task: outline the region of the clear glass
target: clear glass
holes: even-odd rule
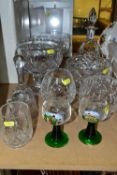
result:
[[[111,60],[112,64],[112,69],[113,75],[116,79],[117,77],[117,42],[110,42],[108,45],[109,59]]]
[[[81,117],[88,122],[88,124],[87,129],[83,130],[79,133],[79,137],[82,142],[86,144],[98,144],[101,140],[102,139],[101,135],[96,129],[96,125],[99,121],[104,120],[110,117],[110,105],[109,94],[109,90],[108,86],[111,81],[108,77],[102,76],[92,76],[87,78],[85,78],[80,87],[79,94],[79,113],[80,117]]]
[[[33,124],[33,128],[35,131],[36,127],[38,118],[38,110],[35,97],[33,92],[32,89],[24,84],[18,84],[18,86],[13,91],[10,98],[12,98],[9,100],[16,102],[14,101],[18,101],[21,102],[19,101],[26,103],[28,106],[30,111]]]
[[[45,41],[43,38],[33,39],[30,41],[29,41],[22,43],[18,46],[18,50],[20,50],[20,52],[23,58],[25,58],[25,62],[26,62],[24,69],[28,73],[33,75],[33,88],[35,93],[39,95],[39,91],[42,79],[43,79],[44,75],[48,69],[56,68],[60,65],[62,61],[63,55],[60,43],[55,42],[50,40],[50,41],[46,39]]]
[[[96,40],[94,39],[95,31],[97,28],[94,26],[97,20],[97,16],[95,8],[92,8],[89,13],[88,18],[88,20],[86,30],[87,30],[86,39],[81,45],[79,49],[79,53],[82,54],[89,52],[87,53],[90,54],[91,57],[93,53],[94,56],[94,53],[97,57],[100,53],[100,49],[98,44]]]
[[[71,107],[68,101],[66,100],[62,100],[64,99],[59,98],[55,99],[57,98],[52,98],[48,99],[46,102],[45,100],[42,106],[42,115],[45,121],[46,121],[53,125],[62,125],[68,121],[70,120],[71,114]],[[62,102],[61,104],[61,99],[62,101]]]
[[[24,69],[26,62],[24,58],[21,54],[19,49],[18,48],[13,59],[17,73],[18,77],[18,83],[20,84],[24,83]]]
[[[44,77],[44,78],[42,82],[41,90],[41,94],[44,100],[47,100],[49,98],[53,98],[57,97],[55,98],[62,97],[60,98],[64,100],[66,99],[70,102],[68,103],[72,103],[73,99],[74,100],[76,93],[76,88],[75,83],[73,79],[72,75],[67,69],[61,68],[57,68],[59,69],[49,70]]]
[[[117,34],[116,36],[117,30],[117,21],[116,21],[112,23],[106,27],[100,36],[99,41],[98,41],[102,52],[106,58],[106,59],[110,59],[110,52],[109,47],[110,43],[117,43]],[[112,51],[113,53],[113,48]]]
[[[46,135],[45,140],[45,141],[49,146],[54,147],[61,147],[68,143],[69,138],[68,138],[67,134],[62,131],[61,126],[69,120],[71,116],[71,107],[70,102],[71,104],[74,99],[76,94],[76,89],[75,84],[73,78],[71,74],[68,70],[62,68],[58,68],[58,69],[51,70],[46,73],[42,82],[41,89],[41,94],[44,100],[44,102],[42,108],[42,115],[44,119],[53,125],[53,130]]]
[[[79,98],[81,99],[85,96],[89,96],[87,95],[93,92],[94,92],[93,95],[94,97],[98,96],[98,93],[99,89],[102,89],[99,91],[103,92],[101,93],[102,97],[101,98],[105,99],[105,96],[108,100],[110,105],[110,113],[116,112],[117,110],[116,106],[117,104],[117,79],[114,78],[109,76],[99,75],[96,75],[89,77],[83,80],[83,83],[81,83],[81,87],[83,88],[80,88]],[[83,85],[84,83],[84,87]]]
[[[109,85],[109,91],[108,96],[109,94],[109,99],[111,107],[111,113],[116,112],[117,112],[117,79],[113,78],[111,78],[111,81]]]
[[[5,144],[12,148],[18,148],[23,146],[26,144],[31,140],[33,133],[32,123],[31,116],[29,108],[27,104],[23,102],[15,101],[17,102],[10,102],[4,105],[0,108],[0,133],[1,137]]]
[[[97,20],[97,16],[95,8],[92,8],[89,13],[88,20],[89,24],[94,26]]]
[[[89,56],[88,53],[86,54],[79,54],[79,55],[72,58],[67,59],[65,63],[65,68],[67,68],[72,74],[75,81],[77,91],[77,95],[79,92],[79,88],[80,84],[84,78],[86,78],[93,75],[107,75],[111,76],[112,74],[112,65],[110,61],[111,60],[106,60],[105,58],[101,57],[102,56],[96,58],[93,54],[91,58],[89,53]]]
[[[68,143],[69,139],[68,135],[62,130],[61,125],[65,124],[70,119],[71,115],[71,106],[67,100],[64,100],[60,98],[52,98],[45,101],[44,102],[42,108],[42,115],[45,121],[48,122],[53,125],[53,130],[48,133],[47,134],[45,137],[45,141],[48,146],[59,148],[57,147],[62,147]],[[62,104],[61,102],[62,100]]]
[[[98,43],[94,38],[96,27],[92,26],[89,26],[85,29],[87,29],[87,38],[86,39],[81,45],[78,52],[81,54],[84,54],[85,53],[86,55],[87,51],[89,55],[90,53],[90,57],[93,55],[99,56],[100,52],[100,48]]]
[[[71,56],[71,53],[68,52],[71,52],[71,36],[69,34],[63,33],[61,34],[56,33],[52,34],[42,34],[37,37],[34,37],[34,40],[38,40],[40,41],[47,42],[49,41],[51,45],[51,42],[55,44],[53,45],[59,45],[59,46],[62,50],[63,56],[65,57],[69,55],[70,54]]]

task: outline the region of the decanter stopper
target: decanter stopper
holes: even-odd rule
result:
[[[92,8],[90,12],[89,13],[88,20],[91,26],[92,24],[94,26],[97,20],[97,16],[95,8]]]

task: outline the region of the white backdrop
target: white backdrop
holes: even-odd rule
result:
[[[1,54],[0,57],[1,61],[1,65],[2,69],[0,69],[0,75],[1,76],[0,79],[1,82],[0,83],[16,83],[17,81],[17,76],[15,68],[13,61],[13,57],[15,52],[16,46],[16,34],[15,30],[14,15],[13,4],[12,0],[0,0],[0,12],[1,24],[3,39],[4,48],[5,52],[5,59],[4,57],[6,64],[6,68],[3,68],[4,65],[2,59],[3,59]],[[1,71],[7,71],[8,79],[4,77],[5,73],[2,73]]]

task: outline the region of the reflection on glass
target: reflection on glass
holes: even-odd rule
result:
[[[19,84],[23,84],[24,82],[24,68],[26,63],[25,59],[22,55],[20,49],[17,49],[15,55],[13,59],[17,73],[18,77],[18,82]]]
[[[58,8],[54,7],[56,8],[47,8],[46,11],[47,15],[46,16],[46,29],[47,33],[56,34],[56,33],[61,34],[62,34],[63,28],[63,10],[62,8]]]

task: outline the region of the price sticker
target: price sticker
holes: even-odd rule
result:
[[[109,73],[110,69],[109,67],[104,69],[103,68],[102,74],[105,75]]]
[[[54,49],[51,49],[47,50],[47,53],[50,54],[54,54],[55,52],[55,50]]]
[[[110,110],[110,107],[108,103],[107,104],[104,108],[104,113],[108,115]]]
[[[4,121],[4,126],[7,127],[14,127],[14,121]]]
[[[63,79],[62,81],[63,85],[67,86],[68,85],[72,82],[71,81],[68,77],[67,79]]]

